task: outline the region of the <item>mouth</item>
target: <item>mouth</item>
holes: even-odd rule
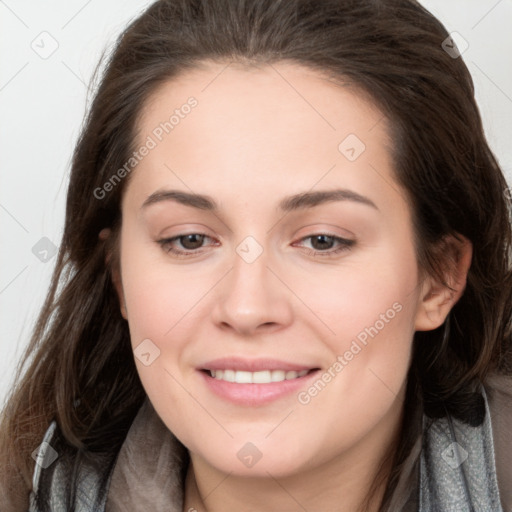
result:
[[[249,407],[263,407],[278,400],[293,399],[294,394],[307,387],[321,371],[320,367],[313,367],[272,359],[262,359],[254,360],[232,357],[219,359],[206,363],[197,369],[209,393],[236,406]]]

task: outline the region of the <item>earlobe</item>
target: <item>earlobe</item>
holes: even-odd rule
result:
[[[416,318],[415,331],[421,331],[434,330],[443,324],[446,318],[463,293],[466,285],[468,272],[471,264],[472,254],[472,245],[470,241],[461,235],[455,237],[451,235],[443,240],[441,253],[447,264],[448,269],[444,273],[446,285],[439,281],[436,277],[429,276],[422,282]]]

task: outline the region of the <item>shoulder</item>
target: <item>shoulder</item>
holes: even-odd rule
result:
[[[505,510],[512,510],[512,464],[509,463],[512,459],[512,443],[510,439],[510,434],[512,431],[512,376],[494,373],[486,378],[484,385],[487,393],[492,429],[496,471],[500,494],[501,501]]]
[[[30,495],[30,503],[29,512],[44,512],[38,505],[43,483],[43,476],[47,470],[50,478],[44,478],[44,484],[47,490],[49,512],[66,512],[71,508],[77,512],[104,512],[106,500],[101,498],[99,494],[99,481],[102,476],[102,472],[88,464],[80,467],[75,490],[75,499],[73,504],[69,503],[66,490],[70,483],[72,474],[59,456],[56,439],[59,432],[57,423],[53,421],[48,428],[39,447],[33,455],[36,462],[33,475],[32,488]]]
[[[485,412],[482,423],[475,425],[471,424],[450,414],[437,418],[425,418],[423,434],[423,446],[420,469],[420,499],[422,510],[432,510],[435,505],[440,506],[439,510],[480,510],[502,512],[512,512],[512,470],[509,463],[512,452],[511,444],[506,435],[512,430],[512,381],[510,376],[492,374],[484,380],[481,390],[485,406]]]

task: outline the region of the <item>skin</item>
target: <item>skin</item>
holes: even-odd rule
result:
[[[187,477],[184,510],[210,511],[295,510],[353,511],[360,507],[386,450],[397,441],[414,331],[438,328],[463,292],[471,259],[471,243],[452,240],[453,253],[459,261],[447,278],[457,292],[452,292],[430,277],[422,278],[414,250],[411,212],[404,192],[394,179],[386,120],[381,112],[351,86],[341,87],[314,71],[289,62],[250,70],[233,64],[205,62],[203,66],[165,83],[149,98],[138,123],[138,143],[143,143],[153,130],[192,95],[199,103],[133,170],[123,197],[120,242],[120,269],[114,279],[134,349],[146,338],[159,348],[161,354],[147,367],[135,358],[142,384],[161,419],[190,451],[191,463]],[[296,392],[262,406],[238,406],[212,394],[195,368],[214,358],[236,355],[248,358],[271,357],[327,370],[365,328],[373,325],[397,302],[402,308],[307,405],[298,402]],[[372,200],[377,208],[349,200],[335,201],[283,214],[277,204],[291,194],[345,187]],[[207,194],[220,204],[216,214],[168,200],[141,207],[151,194],[166,189]],[[367,148],[352,162],[337,147],[350,134],[355,134]],[[254,237],[263,253],[249,264],[235,250],[248,235]],[[245,467],[236,455],[247,442],[253,443],[263,455],[253,467]],[[341,247],[334,239],[319,240],[312,236],[325,233],[356,241],[339,254],[321,255]],[[157,240],[193,233],[206,234],[203,243],[184,238],[162,247]],[[196,253],[181,259],[166,251],[170,247]],[[377,510],[384,488],[380,487],[369,510]]]

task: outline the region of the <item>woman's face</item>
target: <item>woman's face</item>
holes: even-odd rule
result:
[[[135,165],[122,203],[121,273],[123,312],[129,323],[136,364],[143,385],[159,416],[197,459],[221,471],[254,476],[281,476],[309,469],[355,451],[372,456],[399,423],[414,330],[419,329],[423,294],[414,248],[412,218],[402,190],[394,179],[385,117],[348,86],[341,88],[312,71],[288,62],[252,70],[212,63],[165,83],[150,99],[140,118]]]

